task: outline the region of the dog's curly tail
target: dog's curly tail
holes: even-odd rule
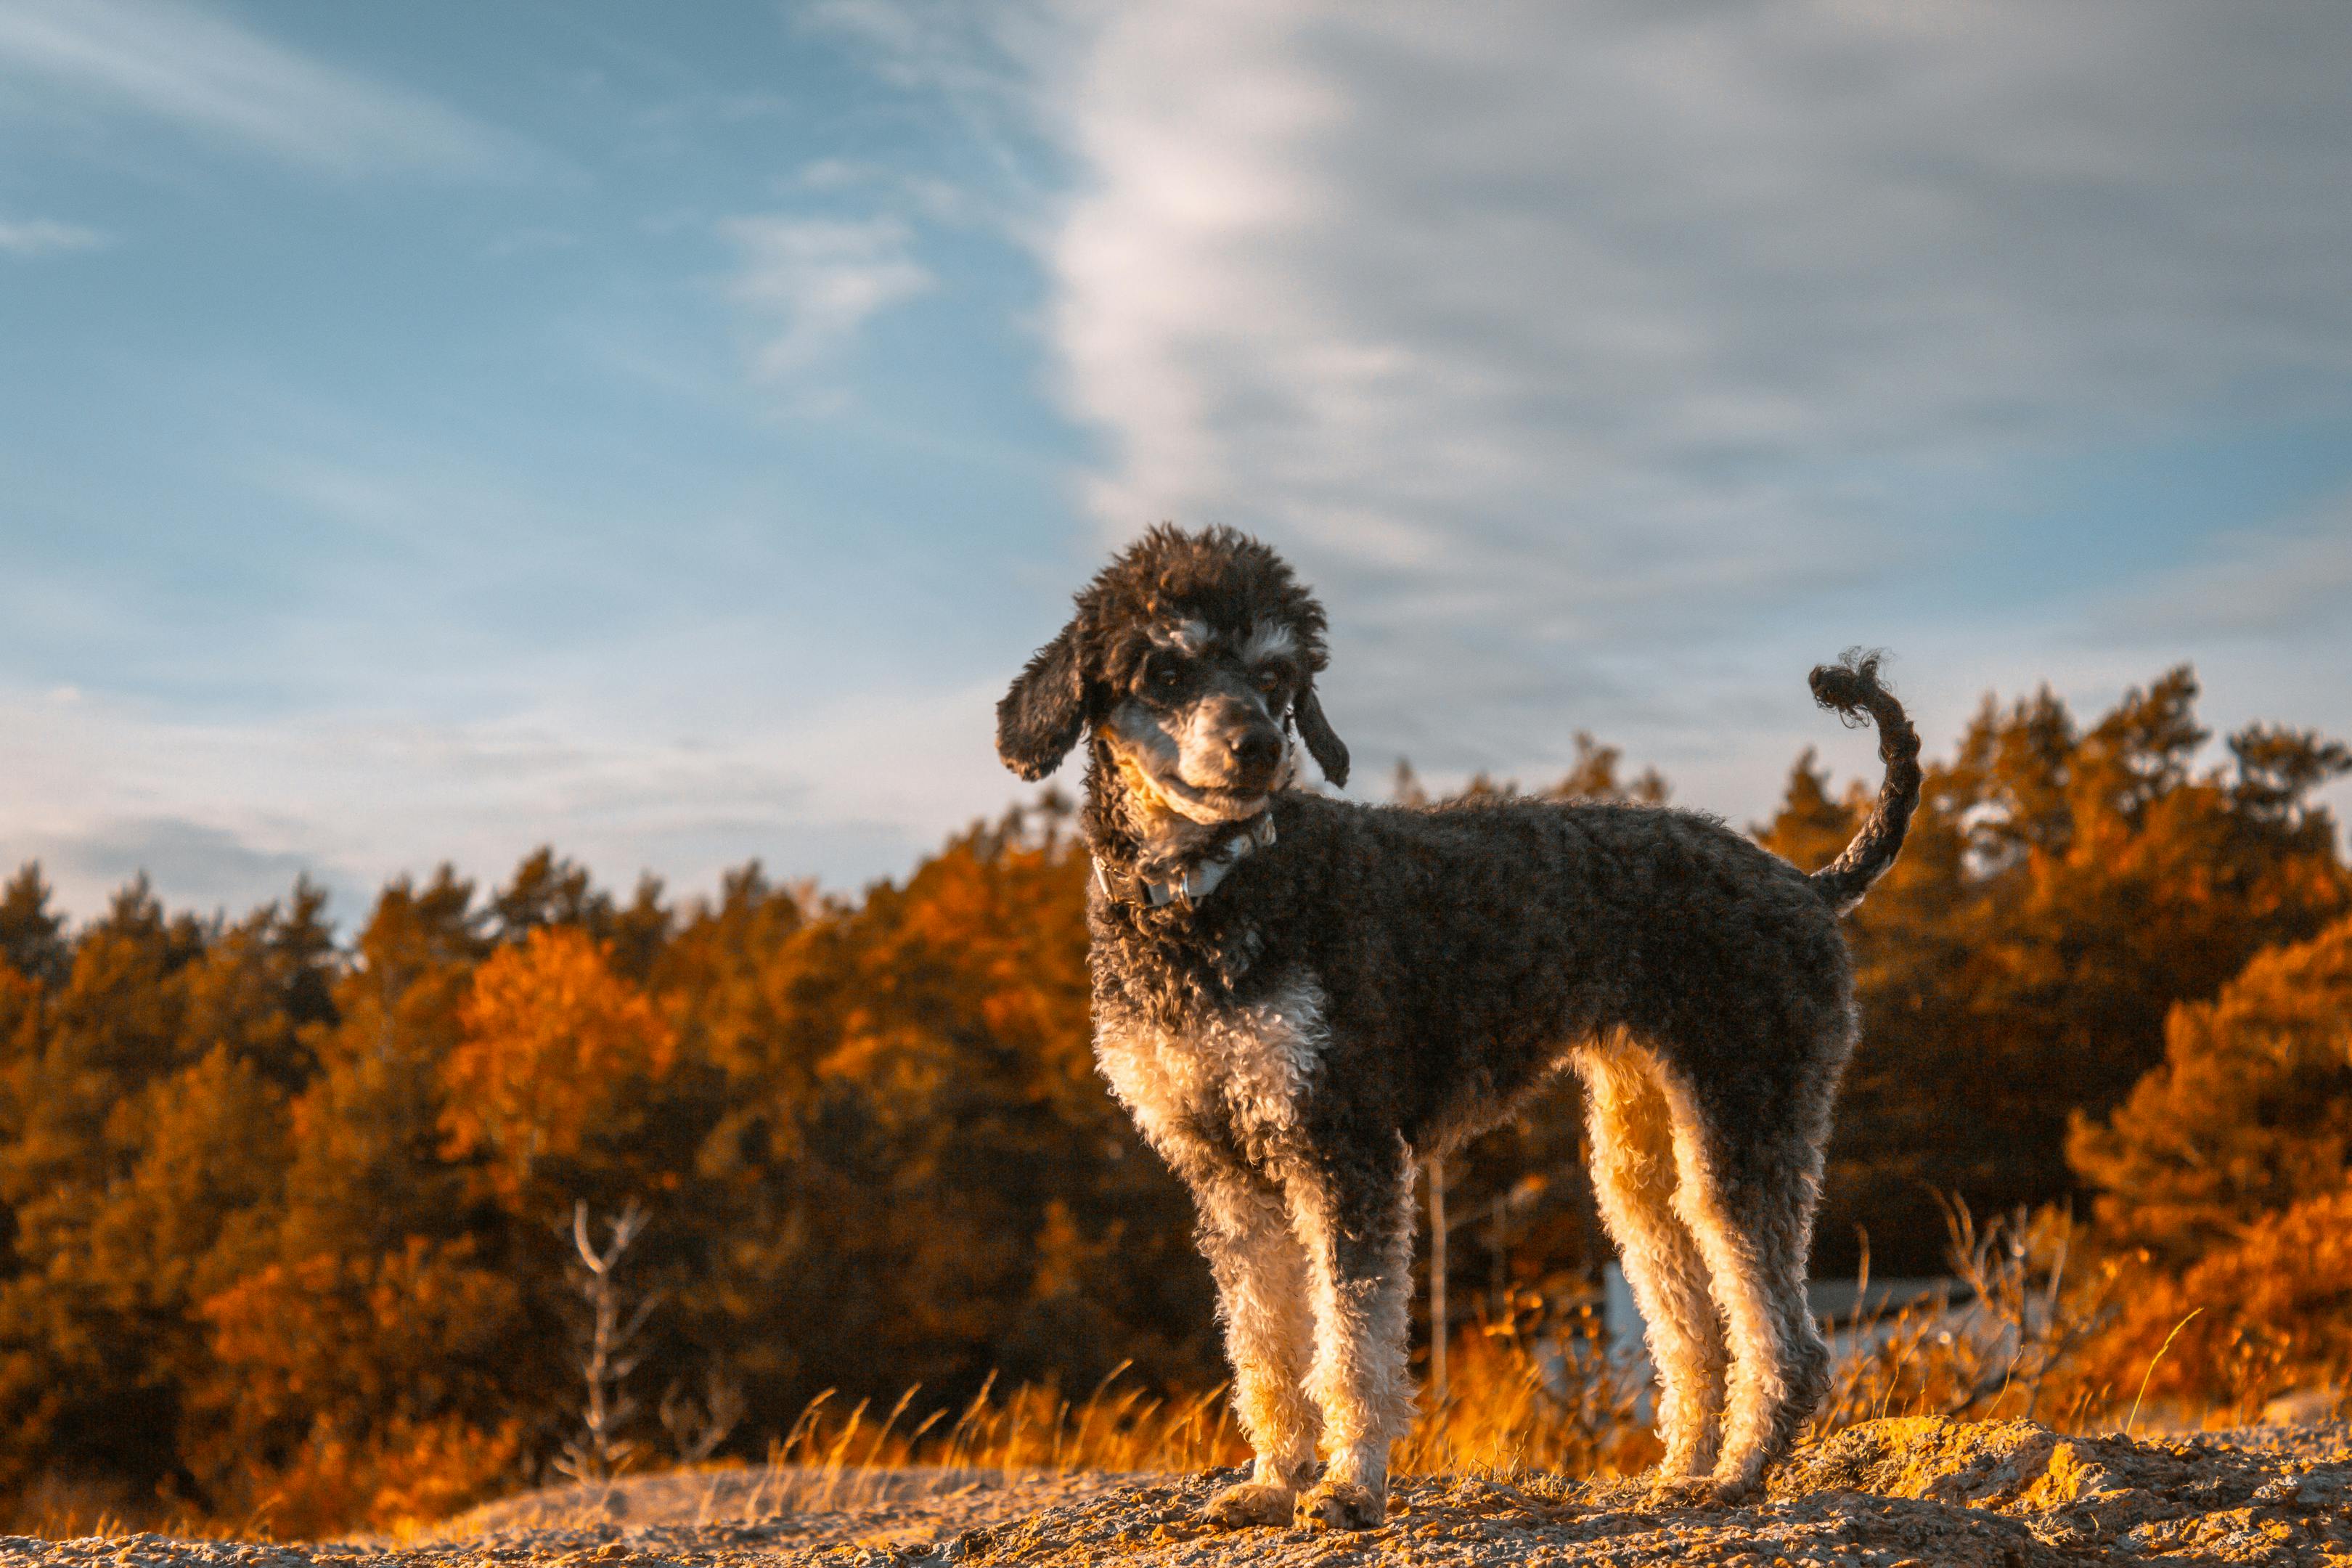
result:
[[[1816,667],[1808,679],[1817,703],[1840,713],[1850,726],[1875,720],[1880,734],[1879,754],[1887,770],[1873,812],[1858,834],[1831,864],[1809,877],[1810,884],[1841,913],[1853,908],[1897,857],[1921,792],[1923,774],[1917,760],[1921,743],[1906,712],[1878,678],[1883,653],[1848,648],[1838,664]]]

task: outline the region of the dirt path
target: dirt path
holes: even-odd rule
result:
[[[126,1568],[200,1563],[257,1568],[436,1568],[512,1563],[539,1568],[796,1568],[802,1564],[1454,1564],[1472,1568],[1577,1568],[1602,1564],[1868,1565],[1872,1568],[2116,1563],[2352,1565],[2352,1447],[2342,1426],[2158,1441],[2063,1437],[2025,1422],[1967,1426],[1922,1418],[1869,1423],[1799,1455],[1777,1478],[1768,1500],[1732,1510],[1650,1510],[1632,1482],[1577,1484],[1548,1477],[1402,1479],[1382,1528],[1351,1535],[1270,1529],[1210,1533],[1194,1523],[1201,1502],[1233,1474],[1177,1478],[898,1471],[865,1476],[740,1471],[645,1478],[614,1488],[551,1491],[492,1506],[415,1542],[282,1545],[177,1541],[151,1536],[61,1542],[0,1538],[0,1568]]]

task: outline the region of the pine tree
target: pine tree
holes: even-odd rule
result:
[[[306,879],[299,881],[287,906],[266,904],[212,942],[203,962],[191,967],[187,978],[187,1049],[199,1052],[224,1046],[281,1089],[291,1093],[307,1084],[319,1064],[305,1035],[334,1022],[333,988],[341,968],[331,929],[323,920],[325,892]]]
[[[611,935],[614,910],[609,895],[594,888],[587,870],[556,853],[551,846],[542,846],[531,852],[518,867],[509,884],[494,894],[488,912],[496,939],[503,942],[520,942],[536,930],[555,926],[573,926],[600,938]]]
[[[1572,737],[1577,755],[1570,772],[1543,794],[1558,800],[1664,805],[1672,792],[1662,775],[1654,768],[1646,768],[1631,781],[1621,780],[1617,773],[1623,757],[1621,748],[1601,744],[1591,733],[1580,731]]]
[[[70,963],[70,950],[64,935],[64,918],[50,909],[51,889],[43,879],[37,863],[27,861],[0,891],[0,961],[36,984],[50,989],[63,982]]]
[[[2064,1158],[2071,1116],[2105,1117],[2163,1056],[2166,1016],[2177,1002],[2209,998],[2263,946],[2306,938],[2352,903],[2352,876],[2336,855],[2335,825],[2310,793],[2346,767],[2343,749],[2306,734],[2254,727],[2231,739],[2232,764],[2198,773],[2195,678],[2183,668],[2132,692],[2085,732],[2048,689],[2004,709],[1987,700],[1948,764],[1931,764],[1904,855],[1849,921],[1864,1026],[1839,1107],[1817,1249],[1818,1265],[1830,1272],[1853,1267],[1856,1227],[1867,1230],[1878,1268],[1927,1273],[1941,1267],[1944,1232],[1934,1193],[1958,1193],[1981,1212],[2084,1195]],[[1823,782],[1801,764],[1780,814],[1759,837],[1802,865],[1832,851],[1839,836]],[[1856,824],[1864,799],[1855,794],[1842,809]]]
[[[2260,1216],[2340,1189],[2352,1175],[2352,917],[2346,917],[2306,942],[2263,952],[2211,1001],[2183,1003],[2167,1019],[2165,1058],[2104,1121],[2078,1116],[2068,1148],[2074,1165],[2100,1193],[2096,1211],[2103,1231],[2117,1244],[2148,1248],[2163,1263],[2179,1266],[2241,1236]]]
[[[328,1016],[308,1023],[299,1039],[318,1068],[292,1106],[292,1150],[278,1255],[293,1262],[325,1254],[380,1254],[404,1247],[412,1235],[450,1239],[463,1233],[462,1183],[441,1159],[442,1068],[458,1045],[458,1010],[477,963],[488,949],[470,885],[446,865],[423,888],[402,877],[384,887],[331,994]]]
[[[258,940],[239,955],[241,974],[276,976],[275,993],[305,1016],[294,1035],[310,1069],[288,1109],[284,1164],[270,1223],[240,1247],[235,1276],[217,1278],[189,1315],[205,1339],[209,1373],[188,1390],[181,1457],[194,1484],[225,1512],[280,1498],[275,1528],[390,1521],[377,1506],[387,1487],[398,1491],[396,1453],[426,1450],[489,1473],[512,1466],[520,1449],[499,1435],[544,1374],[519,1284],[486,1259],[481,1215],[469,1209],[463,1174],[441,1159],[442,1069],[459,1044],[458,1009],[488,945],[470,885],[444,865],[423,887],[403,877],[385,886],[325,999],[316,997],[318,908],[298,893],[293,914],[252,921]]]
[[[106,916],[81,933],[68,977],[43,1007],[38,1037],[7,1063],[0,1095],[0,1199],[11,1215],[14,1273],[0,1284],[0,1342],[15,1352],[0,1361],[0,1487],[21,1483],[47,1467],[87,1468],[152,1487],[172,1474],[177,1389],[153,1364],[142,1281],[115,1276],[93,1249],[93,1232],[142,1160],[151,1089],[186,1066],[184,971],[205,952],[208,931],[194,920],[166,918],[142,878],[117,893]]]

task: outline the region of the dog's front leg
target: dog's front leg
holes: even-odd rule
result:
[[[1305,1248],[1315,1320],[1315,1354],[1307,1383],[1321,1408],[1326,1467],[1322,1480],[1297,1499],[1297,1522],[1315,1528],[1370,1529],[1384,1520],[1390,1448],[1411,1422],[1412,1394],[1406,1369],[1407,1316],[1411,1293],[1412,1163],[1401,1137],[1390,1149],[1362,1151],[1296,1174],[1288,1184],[1292,1222]]]
[[[1315,1344],[1307,1258],[1293,1230],[1283,1194],[1246,1172],[1220,1169],[1191,1176],[1200,1216],[1199,1240],[1217,1282],[1228,1357],[1234,1371],[1234,1411],[1255,1456],[1254,1476],[1213,1497],[1204,1512],[1209,1523],[1228,1527],[1290,1523],[1298,1490],[1314,1474],[1319,1414],[1304,1388]]]

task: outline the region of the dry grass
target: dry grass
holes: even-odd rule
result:
[[[1808,1436],[1817,1437],[1878,1416],[1934,1414],[1976,1419],[2032,1418],[2065,1431],[2116,1430],[2155,1363],[2120,1342],[2133,1318],[2116,1302],[2137,1290],[2125,1261],[2083,1262],[2080,1229],[2063,1212],[2019,1213],[1980,1225],[1957,1205],[1949,1213],[1956,1286],[1880,1310],[1865,1307],[1830,1326],[1840,1347],[1831,1397]],[[993,1375],[961,1406],[931,1406],[913,1386],[887,1406],[819,1394],[755,1464],[677,1470],[669,1477],[700,1523],[878,1505],[922,1493],[1072,1473],[1189,1472],[1249,1461],[1223,1386],[1171,1396],[1130,1382],[1123,1364],[1081,1397],[1044,1384],[1002,1389]],[[1525,1315],[1456,1334],[1446,1399],[1424,1406],[1393,1457],[1400,1473],[1504,1474],[1530,1469],[1579,1479],[1633,1474],[1655,1460],[1660,1448],[1641,1414],[1644,1393],[1627,1354],[1612,1352],[1590,1307],[1549,1319],[1531,1297]],[[15,1528],[49,1538],[159,1530],[187,1536],[266,1538],[279,1521],[267,1515],[226,1520],[47,1479],[24,1500]],[[591,1486],[554,1494],[527,1522],[557,1527],[600,1520],[608,1493]],[[2219,1425],[2247,1418],[2244,1398],[2198,1405],[2192,1394],[2147,1412],[2167,1427]],[[436,1514],[404,1507],[394,1535],[445,1531],[416,1522]],[[433,1456],[404,1445],[408,1468],[434,1469]],[[409,1476],[414,1504],[433,1489]]]
[[[769,1469],[795,1477],[795,1496],[803,1507],[856,1506],[877,1478],[914,1466],[957,1473],[1182,1472],[1248,1463],[1250,1457],[1223,1386],[1170,1398],[1124,1382],[1124,1364],[1084,1397],[1074,1401],[1049,1385],[1026,1384],[999,1394],[992,1376],[970,1404],[909,1422],[921,1391],[910,1388],[886,1412],[862,1403],[840,1412],[829,1393],[817,1397],[768,1452]],[[1640,1395],[1624,1358],[1609,1354],[1589,1310],[1550,1332],[1538,1333],[1525,1321],[1474,1328],[1457,1338],[1444,1405],[1424,1408],[1395,1453],[1394,1467],[1402,1473],[1494,1472],[1534,1468],[1579,1477],[1631,1473],[1655,1460],[1658,1446],[1634,1414]]]
[[[1879,1416],[1936,1414],[1972,1419],[2030,1418],[2066,1431],[2116,1429],[2141,1369],[2117,1392],[2102,1337],[2114,1328],[2125,1277],[2117,1261],[2084,1262],[2082,1230],[2063,1211],[2021,1212],[1981,1223],[1957,1204],[1948,1213],[1956,1283],[1931,1295],[1830,1323],[1840,1347],[1831,1397],[1808,1436],[1817,1437]],[[921,1392],[911,1388],[887,1410],[819,1395],[769,1450],[764,1474],[774,1479],[745,1497],[746,1507],[847,1508],[881,1500],[910,1468],[950,1477],[1076,1472],[1183,1472],[1249,1460],[1223,1387],[1170,1398],[1124,1382],[1122,1366],[1081,1399],[1041,1384],[999,1391],[992,1378],[969,1404],[911,1420]],[[1579,1479],[1634,1474],[1654,1461],[1660,1447],[1640,1413],[1646,1391],[1586,1307],[1560,1320],[1529,1314],[1463,1331],[1453,1342],[1447,1398],[1424,1406],[1393,1458],[1400,1473],[1507,1473],[1529,1468]],[[2243,1412],[2221,1408],[2165,1413],[2168,1426],[2217,1425]]]
[[[1027,1472],[1189,1470],[1240,1462],[1247,1456],[1222,1385],[1196,1394],[1168,1398],[1122,1383],[1123,1363],[1082,1400],[1073,1401],[1051,1384],[1024,1384],[1002,1393],[992,1373],[974,1398],[957,1410],[942,1407],[917,1422],[906,1418],[922,1391],[911,1387],[885,1413],[861,1402],[845,1412],[835,1410],[830,1390],[811,1402],[786,1434],[769,1446],[768,1468],[817,1478],[819,1487],[803,1507],[855,1506],[863,1477],[916,1467],[959,1472]]]
[[[2113,1390],[2087,1382],[2079,1374],[2080,1353],[2110,1321],[2117,1273],[2113,1264],[2084,1265],[2081,1230],[2063,1210],[2020,1211],[1979,1225],[1962,1205],[1946,1208],[1955,1285],[1890,1309],[1866,1310],[1867,1289],[1858,1289],[1856,1316],[1829,1325],[1843,1349],[1834,1369],[1832,1394],[1809,1434],[1818,1437],[1863,1421],[1891,1415],[1936,1415],[1971,1419],[2031,1418],[2062,1430],[2080,1430],[2106,1414]]]
[[[92,1538],[115,1539],[143,1532],[163,1533],[187,1539],[251,1539],[259,1531],[256,1521],[212,1519],[184,1505],[142,1498],[127,1487],[48,1472],[36,1479],[16,1506],[8,1528],[15,1533],[53,1540]]]
[[[1530,1315],[1459,1331],[1450,1351],[1447,1394],[1442,1405],[1427,1401],[1393,1458],[1396,1469],[1405,1473],[1499,1473],[1531,1468],[1580,1479],[1635,1473],[1654,1462],[1663,1449],[1637,1413],[1644,1391],[1627,1355],[1612,1353],[1595,1311],[1587,1305],[1562,1322],[1546,1323]]]

